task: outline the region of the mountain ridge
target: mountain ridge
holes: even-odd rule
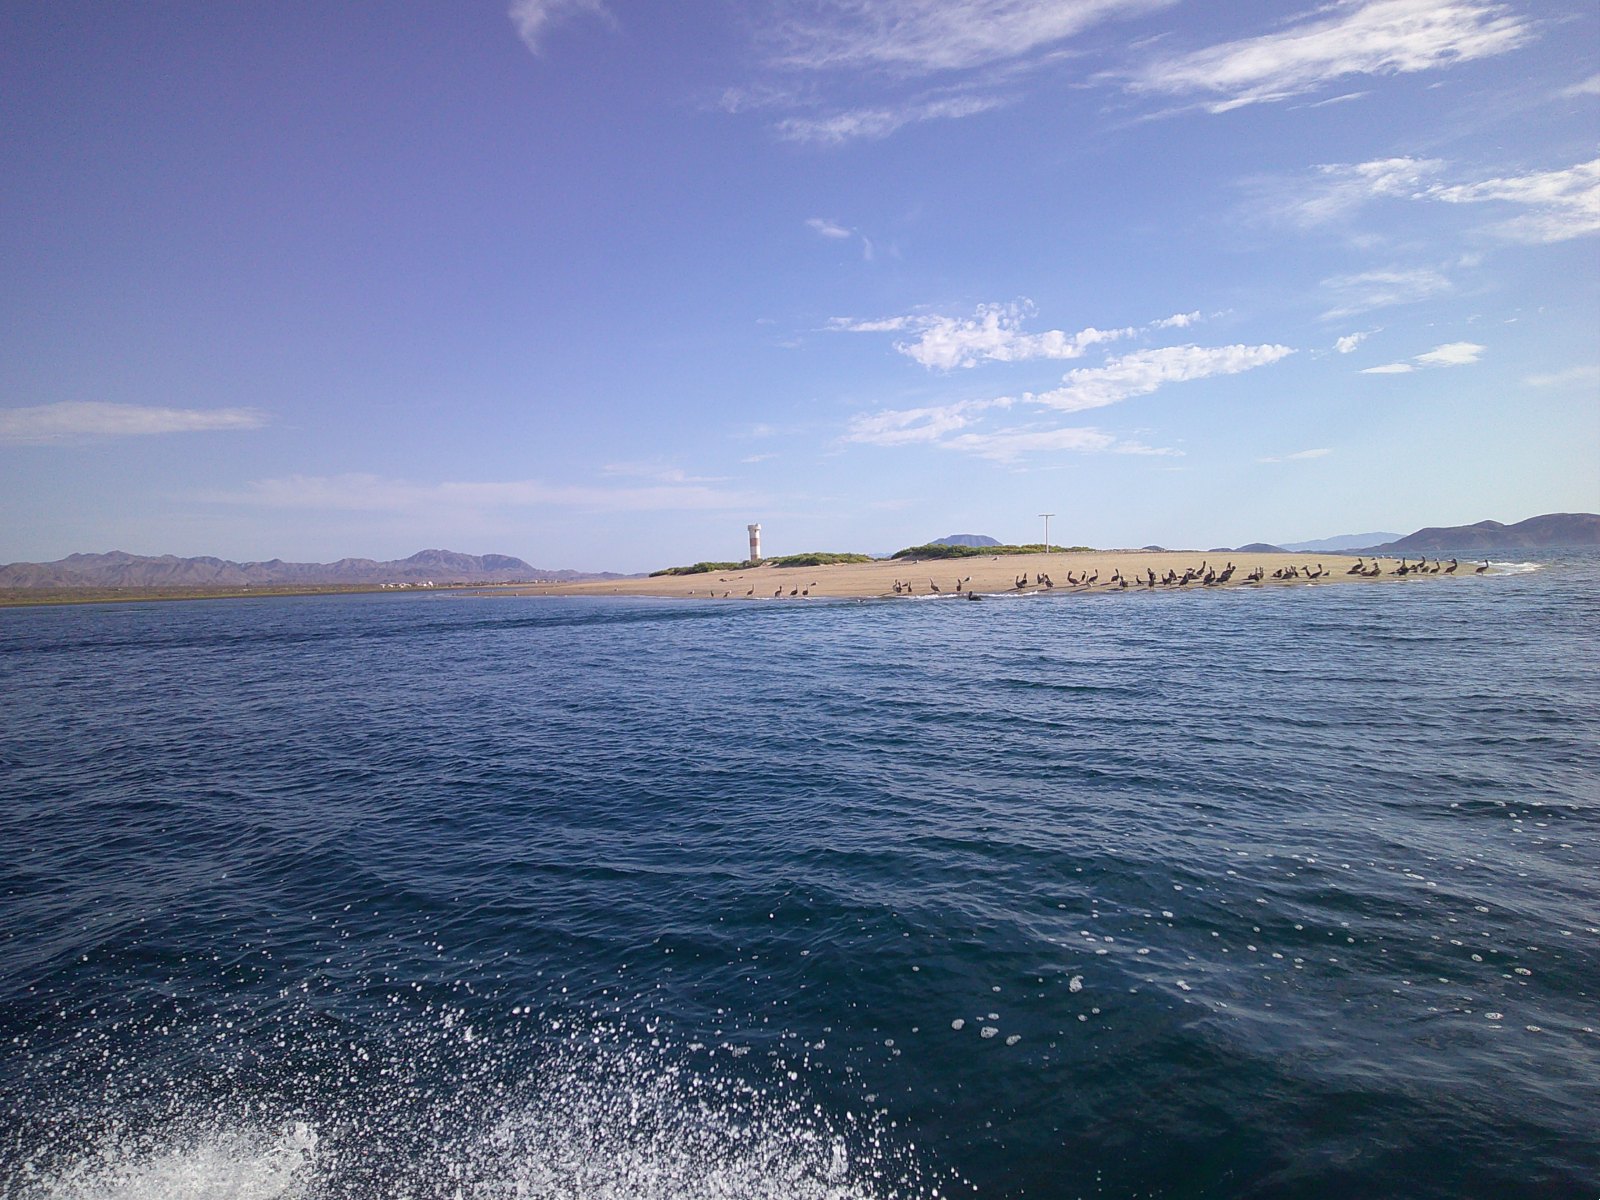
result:
[[[118,550],[101,553],[76,553],[46,564],[23,562],[0,565],[0,588],[21,589],[292,586],[301,585],[375,585],[387,583],[497,583],[620,577],[615,573],[539,569],[516,557],[500,554],[474,555],[440,549],[425,549],[403,559],[383,561],[349,556],[330,563],[291,563],[278,558],[262,561],[236,562],[212,556],[138,555]]]
[[[1388,555],[1431,553],[1474,554],[1485,551],[1528,550],[1600,547],[1600,513],[1552,513],[1533,517],[1508,525],[1491,520],[1451,527],[1427,527],[1388,543],[1351,549]]]

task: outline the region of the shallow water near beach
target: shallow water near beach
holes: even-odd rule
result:
[[[0,614],[0,1196],[25,1200],[196,1197],[724,1198],[1053,1197],[1594,1197],[1600,1183],[1600,556],[1554,556],[1521,573],[1317,589],[1042,597],[1025,601],[762,604],[397,595],[20,609]]]

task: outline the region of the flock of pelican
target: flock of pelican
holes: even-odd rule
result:
[[[1068,570],[1064,589],[1076,591],[1174,588],[1223,586],[1232,582],[1239,567],[1230,560],[1219,570],[1206,559],[1197,567],[1189,567],[1180,572],[1172,568],[1159,577],[1152,567],[1128,576],[1114,569],[1102,587],[1099,568],[1079,576]],[[1403,556],[1386,569],[1383,560],[1361,558],[1343,574],[1368,578],[1430,574],[1455,575],[1460,564],[1457,559],[1428,563],[1426,556],[1413,563]],[[971,575],[955,579],[947,590],[929,577],[924,594],[980,599],[982,594],[973,589]],[[1271,579],[1279,581],[1315,581],[1329,574],[1321,562],[1314,567],[1294,565],[1281,567],[1271,573]],[[1014,576],[1010,593],[1025,593],[1031,589],[1054,590],[1059,586],[1048,573],[1035,573],[1031,580],[1026,573]],[[778,586],[771,598],[809,598],[819,581],[812,580],[806,585]],[[918,595],[916,582],[897,578],[892,582],[892,594],[898,596]],[[1239,579],[1241,583],[1262,584],[1269,578],[1264,568],[1259,566]],[[731,598],[732,589],[719,592],[713,588],[706,591],[711,598]],[[1490,565],[1487,559],[1473,570],[1478,574],[1486,573]],[[753,599],[757,590],[753,584],[743,595]],[[733,582],[724,577],[719,582]]]

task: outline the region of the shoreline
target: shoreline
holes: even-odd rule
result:
[[[839,599],[955,599],[957,594],[995,598],[1042,595],[1249,588],[1392,582],[1423,578],[1450,578],[1474,575],[1484,560],[1461,560],[1453,576],[1446,573],[1450,559],[1438,569],[1397,575],[1398,558],[1297,553],[1217,555],[1208,552],[1108,550],[917,560],[889,560],[810,567],[758,567],[700,574],[542,583],[458,583],[429,587],[375,584],[226,587],[0,589],[0,608],[340,595],[450,594],[484,598],[513,596],[659,598],[710,600]],[[1376,577],[1348,573],[1357,562],[1381,564]],[[1205,572],[1219,573],[1231,561],[1236,568],[1231,578],[1204,583]],[[1186,572],[1197,573],[1187,584],[1166,583],[1169,573],[1181,579]],[[1258,582],[1249,578],[1258,568],[1264,575]],[[1277,577],[1292,567],[1297,577]],[[1503,564],[1486,573],[1506,574]],[[1149,571],[1155,571],[1157,584],[1149,585]],[[1037,581],[1044,575],[1053,587]]]
[[[1434,570],[1396,574],[1401,559],[1295,553],[1251,554],[1132,551],[1079,551],[944,559],[892,560],[807,567],[762,566],[689,575],[537,585],[506,585],[472,591],[476,595],[635,597],[732,600],[954,598],[959,594],[977,598],[1048,594],[1078,594],[1397,582],[1415,578],[1452,578],[1475,574],[1481,561],[1460,561],[1453,575],[1447,575],[1450,559]],[[1380,563],[1379,576],[1349,574],[1357,563]],[[1225,580],[1220,576],[1230,562],[1235,569]]]

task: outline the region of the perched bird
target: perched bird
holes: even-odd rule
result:
[[[1474,572],[1477,574],[1481,574],[1486,572],[1489,568],[1489,561],[1485,560],[1482,566],[1477,567]]]

